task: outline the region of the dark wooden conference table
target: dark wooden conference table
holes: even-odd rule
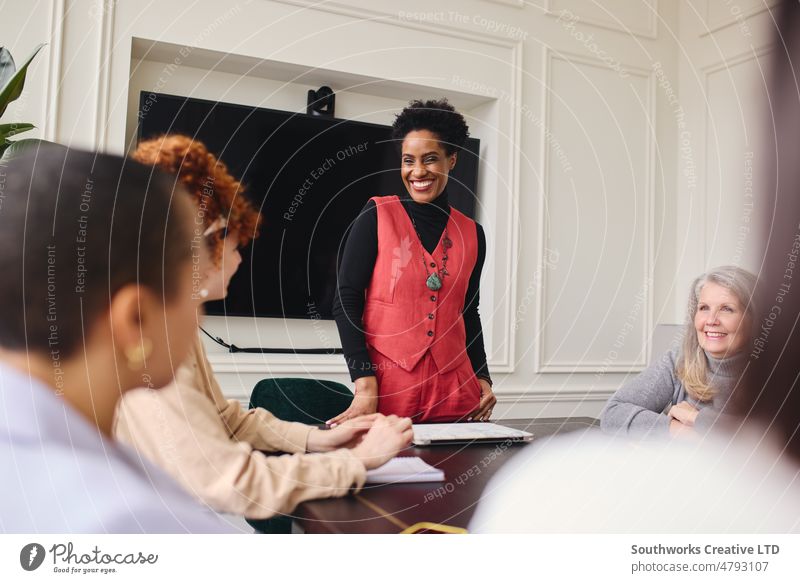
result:
[[[391,484],[383,485],[367,484],[360,493],[347,497],[312,501],[301,504],[293,514],[293,527],[295,532],[316,533],[398,533],[419,522],[429,522],[463,528],[467,527],[482,493],[489,480],[510,459],[528,444],[499,442],[481,444],[435,445],[424,447],[413,447],[399,454],[405,456],[416,456],[445,472],[445,482]],[[585,431],[598,425],[598,421],[588,417],[553,418],[502,420],[500,424],[528,431],[534,434],[534,442],[553,435],[576,431]]]

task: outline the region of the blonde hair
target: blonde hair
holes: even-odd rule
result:
[[[757,278],[752,273],[735,266],[720,266],[709,271],[696,278],[691,286],[687,310],[687,318],[681,354],[676,365],[676,373],[690,396],[701,402],[711,401],[717,392],[710,386],[708,376],[709,370],[707,357],[699,344],[694,324],[694,318],[697,311],[701,290],[708,283],[715,283],[731,291],[744,308],[744,332],[749,333],[754,314],[753,295]]]

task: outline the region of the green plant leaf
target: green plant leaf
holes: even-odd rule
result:
[[[10,51],[4,47],[0,47],[0,87],[5,86],[8,81],[16,71],[16,66]]]
[[[0,89],[0,117],[4,114],[9,103],[15,100],[20,96],[23,89],[26,75],[28,67],[34,58],[45,44],[39,44],[34,50],[21,67],[15,71],[11,77]]]
[[[26,123],[11,123],[9,124],[0,124],[0,143],[4,143],[9,137],[28,131],[35,128],[34,124]]]
[[[0,147],[1,148],[5,147],[5,149],[0,156],[0,159],[7,160],[31,149],[37,148],[41,145],[46,144],[52,144],[44,140],[36,139],[23,139],[7,143]]]

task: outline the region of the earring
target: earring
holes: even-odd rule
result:
[[[205,298],[207,298],[209,294],[209,290],[205,288],[201,288],[199,292],[200,297]]]
[[[125,354],[129,370],[133,371],[137,371],[142,369],[147,358],[152,354],[153,346],[151,340],[148,338],[142,338],[141,342],[134,346],[125,349]]]

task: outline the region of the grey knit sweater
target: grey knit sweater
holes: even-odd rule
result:
[[[670,419],[666,413],[667,406],[686,401],[700,410],[694,425],[698,431],[707,431],[719,417],[741,376],[742,368],[746,360],[746,352],[723,359],[716,359],[706,354],[709,366],[709,382],[717,393],[712,402],[699,402],[689,396],[676,373],[676,365],[681,349],[676,347],[620,388],[611,398],[602,412],[600,418],[602,431],[613,433],[660,436],[668,435]]]

